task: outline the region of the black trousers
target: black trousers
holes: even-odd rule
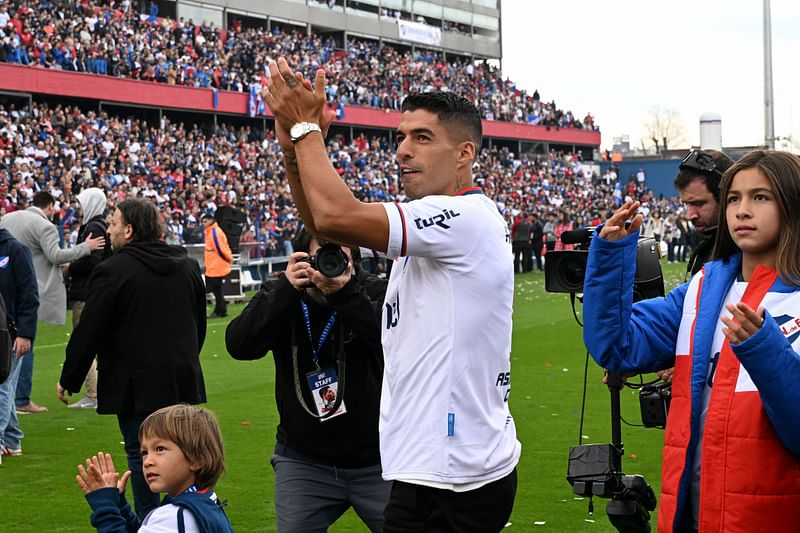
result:
[[[541,271],[543,267],[542,262],[542,251],[543,243],[540,239],[539,241],[532,241],[532,249],[533,255],[535,259],[536,268]]]
[[[224,278],[212,277],[206,277],[206,292],[210,292],[214,295],[215,301],[215,306],[213,314],[220,316],[227,314],[226,307],[226,302],[223,295],[222,282]]]
[[[134,508],[138,517],[142,519],[153,509],[159,506],[160,495],[151,491],[143,473],[143,462],[138,434],[140,425],[148,415],[142,414],[117,414],[118,424],[123,437],[128,464],[128,468],[131,472],[130,480],[134,499]]]
[[[514,254],[514,273],[527,272],[532,271],[532,265],[531,246],[530,242],[512,242],[512,250]]]
[[[515,468],[510,474],[501,479],[475,490],[464,492],[459,492],[394,481],[389,502],[384,511],[384,533],[494,533],[502,530],[510,517],[515,497],[517,484],[517,474]]]

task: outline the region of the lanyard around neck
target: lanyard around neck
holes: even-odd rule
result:
[[[334,311],[327,321],[322,331],[318,342],[316,346],[314,344],[311,327],[311,323],[308,306],[301,298],[300,302],[304,320],[305,323],[312,352],[312,358],[318,370],[320,368],[318,361],[320,352],[330,333],[335,322],[337,313]]]

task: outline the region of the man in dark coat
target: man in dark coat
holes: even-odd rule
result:
[[[97,250],[93,250],[91,254],[66,264],[64,268],[69,276],[68,296],[72,304],[72,324],[74,330],[79,323],[85,303],[89,279],[94,268],[102,261],[108,258],[112,253],[110,240],[107,239],[104,248]],[[77,196],[80,203],[83,216],[83,223],[79,229],[78,244],[84,242],[89,235],[106,235],[108,231],[108,225],[105,218],[106,194],[99,188],[91,187],[81,191]],[[68,407],[75,409],[97,409],[97,372],[95,359],[86,377],[84,397]]]
[[[520,273],[528,272],[532,269],[531,246],[531,223],[527,215],[522,213],[512,226],[512,249],[514,256],[514,273]]]
[[[5,304],[8,323],[15,327],[9,328],[12,344],[7,378],[0,377],[0,465],[3,455],[16,456],[22,454],[22,440],[24,435],[20,428],[15,408],[14,395],[22,364],[22,356],[28,353],[35,336],[37,323],[37,314],[39,302],[37,284],[31,254],[27,247],[13,237],[9,231],[0,228],[0,293]]]
[[[159,496],[150,492],[143,475],[137,430],[145,417],[162,407],[181,402],[194,404],[206,402],[204,382],[198,356],[206,335],[205,290],[198,263],[189,257],[184,249],[167,245],[160,241],[163,226],[156,208],[149,202],[137,199],[124,201],[118,205],[109,228],[109,235],[115,254],[95,267],[90,280],[83,315],[69,342],[57,392],[62,402],[67,403],[64,392],[78,392],[95,355],[98,359],[98,414],[116,414],[125,443],[137,514],[142,517],[159,503]]]
[[[541,272],[543,270],[542,265],[542,249],[544,242],[544,235],[543,226],[539,218],[538,214],[534,213],[529,217],[531,222],[531,243],[533,255],[535,259],[537,269]]]

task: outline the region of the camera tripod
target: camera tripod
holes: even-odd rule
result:
[[[649,521],[650,517],[649,511],[655,510],[656,505],[656,498],[652,490],[642,476],[636,475],[627,476],[622,473],[621,461],[624,451],[621,434],[621,423],[620,394],[623,384],[622,376],[618,373],[609,372],[607,382],[611,397],[612,462],[618,483],[606,507],[606,512],[612,525],[619,531],[623,533],[649,533],[651,530]]]
[[[612,525],[622,533],[650,533],[649,512],[656,508],[656,499],[652,490],[641,475],[625,475],[622,470],[621,462],[624,451],[624,446],[621,439],[620,393],[623,383],[622,377],[617,373],[609,373],[607,381],[611,396],[612,443],[581,445],[571,448],[570,453],[567,479],[576,494],[590,497],[590,513],[593,506],[591,500],[594,496],[608,498],[606,512]]]

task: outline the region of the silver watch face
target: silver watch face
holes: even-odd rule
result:
[[[289,131],[292,140],[296,140],[302,137],[307,132],[307,128],[305,127],[305,123],[297,123],[291,127],[290,132]]]

